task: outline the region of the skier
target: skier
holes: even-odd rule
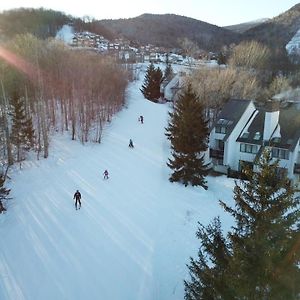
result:
[[[143,123],[143,117],[142,114],[139,118],[139,120],[141,123],[142,125]]]
[[[79,210],[81,207],[81,194],[78,189],[75,193],[73,199],[75,199],[75,207],[77,211],[77,204],[79,204]]]
[[[109,174],[107,170],[105,170],[103,174],[104,175],[104,179],[109,179]]]
[[[133,142],[131,138],[129,141],[129,146],[130,148],[134,148]]]

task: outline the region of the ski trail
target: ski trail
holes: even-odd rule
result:
[[[47,160],[31,161],[25,162],[21,170],[15,168],[10,185],[12,189],[8,212],[0,218],[0,300],[46,300],[61,299],[83,300],[87,299],[132,300],[178,300],[184,297],[183,281],[188,275],[187,264],[190,256],[196,256],[199,243],[195,236],[198,220],[206,224],[216,215],[220,215],[229,227],[230,222],[222,216],[222,210],[217,203],[219,199],[231,201],[233,181],[223,178],[208,178],[209,190],[205,191],[200,188],[184,187],[179,184],[172,184],[168,181],[169,171],[166,164],[169,154],[169,144],[164,135],[164,129],[167,125],[169,105],[156,104],[145,100],[139,90],[142,81],[129,84],[127,107],[120,111],[105,128],[101,144],[88,143],[83,145],[78,141],[71,141],[67,133],[52,136],[50,156]],[[82,193],[82,206],[80,210],[75,210],[73,196],[77,189]],[[111,177],[107,180],[103,180],[103,172],[107,168]],[[133,139],[134,149],[128,149],[129,138]],[[140,115],[144,115],[144,125],[137,122]]]

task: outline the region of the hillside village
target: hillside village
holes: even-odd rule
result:
[[[169,57],[168,58],[170,63],[188,65],[190,64],[191,58],[186,59],[186,55],[183,55],[184,50],[179,48],[169,49],[165,47],[160,47],[148,44],[134,47],[130,45],[130,41],[124,38],[118,38],[112,41],[106,39],[102,36],[88,31],[80,32],[73,32],[72,27],[68,25],[64,25],[60,32],[57,33],[57,37],[64,39],[64,31],[68,31],[68,39],[64,40],[72,47],[76,49],[82,49],[94,51],[101,54],[105,54],[113,56],[118,60],[125,63],[141,63],[148,62],[157,63],[165,61],[165,57],[168,52]],[[208,61],[217,59],[217,53],[202,51],[199,52],[198,57],[203,62],[204,60]],[[197,59],[193,58],[192,57],[193,63],[197,63]]]

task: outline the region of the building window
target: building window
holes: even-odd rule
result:
[[[275,143],[279,144],[281,142],[281,138],[279,137],[274,137],[273,139],[272,137],[272,142]]]
[[[255,154],[258,152],[258,145],[255,145],[242,143],[240,145],[240,152],[250,153]]]
[[[254,136],[254,140],[259,140],[261,136],[260,132],[256,132]]]
[[[226,127],[225,126],[217,125],[216,124],[215,131],[217,133],[227,134],[226,133]]]
[[[275,158],[284,159],[288,160],[289,159],[289,155],[288,150],[277,148],[272,148],[272,157]]]
[[[249,136],[249,132],[244,132],[241,137],[242,138],[243,138],[247,139]]]

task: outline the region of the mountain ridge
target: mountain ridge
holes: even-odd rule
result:
[[[187,38],[193,41],[200,46],[200,48],[207,50],[215,50],[220,48],[224,44],[235,42],[239,41],[239,34],[233,32],[227,29],[212,24],[188,17],[172,14],[152,14],[146,13],[137,17],[125,19],[115,19],[117,20],[108,19],[95,21],[99,24],[119,35],[124,35],[127,39],[142,43],[148,43],[171,48],[175,48],[180,46],[179,40],[183,38]]]
[[[269,18],[260,18],[262,19],[254,20],[237,24],[230,25],[222,27],[233,31],[234,31],[238,33],[243,33],[248,30],[270,20]]]
[[[38,35],[40,30],[29,20],[33,13],[42,15],[39,19],[41,26],[39,28],[44,28],[39,37],[44,38],[49,36],[49,29],[56,30],[65,23],[72,23],[76,31],[90,31],[102,35],[106,38],[112,40],[117,37],[122,37],[127,39],[136,45],[149,44],[160,46],[171,49],[176,48],[181,48],[180,40],[186,38],[190,40],[201,49],[216,52],[220,51],[224,45],[237,44],[244,40],[255,40],[269,46],[273,52],[280,51],[283,53],[286,45],[292,38],[300,28],[300,4],[297,4],[288,10],[273,18],[261,23],[257,20],[258,24],[250,22],[222,27],[189,17],[173,14],[157,14],[145,13],[133,18],[93,20],[93,19],[84,20],[50,10],[36,9],[26,9],[22,8],[0,13],[0,30],[3,35],[8,31],[11,36],[21,33],[28,32]],[[50,15],[52,19],[51,23],[47,27],[47,19]],[[19,20],[14,25],[13,20]],[[238,32],[233,31],[234,27]]]

